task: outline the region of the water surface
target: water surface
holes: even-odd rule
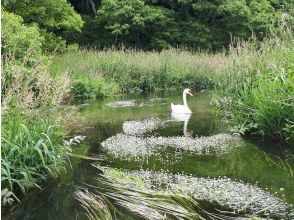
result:
[[[167,172],[171,174],[178,174],[203,178],[215,178],[224,177],[229,178],[233,181],[241,181],[258,187],[268,192],[290,204],[294,204],[294,180],[289,167],[285,165],[291,162],[276,157],[283,158],[282,149],[271,143],[258,145],[252,141],[245,140],[239,137],[232,143],[220,143],[219,145],[206,147],[210,137],[217,137],[221,134],[233,135],[228,133],[225,122],[210,108],[211,93],[205,91],[188,98],[188,103],[193,113],[190,117],[177,118],[172,115],[170,109],[170,103],[178,104],[182,103],[181,92],[158,93],[136,96],[119,96],[102,100],[85,102],[77,105],[84,119],[73,135],[85,135],[86,139],[80,145],[74,146],[73,153],[88,156],[102,155],[106,157],[98,164],[123,170],[132,171],[144,170],[152,172]],[[74,197],[74,193],[77,188],[94,182],[98,171],[91,165],[94,161],[77,158],[71,158],[71,167],[58,179],[48,181],[41,190],[33,191],[23,199],[22,204],[15,207],[10,218],[21,219],[71,219],[76,218],[81,219],[85,218],[78,202]],[[142,154],[142,150],[133,155],[131,150],[136,150],[136,144],[128,146],[122,145],[120,151],[112,152],[102,144],[119,134],[124,136],[123,140],[127,143],[132,143],[128,138],[136,137],[137,145],[146,140],[158,141],[158,138],[181,137],[185,141],[200,138],[201,142],[197,142],[197,146],[203,145],[205,150],[201,152],[178,148],[174,146],[158,147],[147,155]],[[279,150],[275,150],[276,155],[272,155],[272,147]]]

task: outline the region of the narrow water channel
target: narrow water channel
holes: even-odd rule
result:
[[[289,219],[294,215],[290,204],[294,204],[294,179],[292,171],[293,165],[287,157],[287,149],[272,143],[259,144],[255,141],[246,140],[227,131],[225,122],[215,114],[210,106],[212,94],[205,91],[188,98],[188,104],[193,113],[191,116],[179,116],[171,114],[170,103],[182,103],[181,92],[158,93],[136,96],[119,96],[99,101],[92,101],[78,104],[80,115],[84,117],[82,124],[77,130],[75,135],[81,135],[86,136],[85,140],[73,147],[73,153],[78,155],[96,157],[103,155],[103,159],[99,160],[99,166],[118,169],[126,173],[140,177],[144,182],[152,179],[153,183],[161,184],[164,179],[171,187],[176,184],[181,187],[186,187],[188,191],[197,194],[197,198],[217,204],[218,209],[231,210],[244,208],[242,213],[248,216],[268,204],[275,205],[269,211],[273,218],[280,218],[286,212]],[[16,205],[10,218],[17,219],[85,219],[80,203],[75,199],[74,195],[78,187],[84,187],[88,184],[96,184],[99,171],[92,165],[95,161],[72,157],[71,165],[63,175],[54,181],[50,180],[42,189],[32,192],[24,198],[21,205]],[[126,210],[126,216],[130,219],[139,219],[138,215],[130,214],[133,210]],[[226,189],[226,197],[219,195],[216,199],[215,194],[221,194]]]

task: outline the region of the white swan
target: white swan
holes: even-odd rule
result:
[[[193,94],[192,94],[190,89],[185,89],[183,92],[183,99],[184,105],[173,105],[175,104],[171,103],[171,108],[173,113],[178,113],[191,114],[192,112],[189,108],[187,104],[187,102],[186,98],[187,94],[191,96],[193,96]]]

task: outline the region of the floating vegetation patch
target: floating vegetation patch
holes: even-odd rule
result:
[[[112,155],[119,158],[139,157],[140,156],[145,157],[153,154],[157,151],[164,147],[172,147],[178,149],[190,151],[197,154],[210,154],[216,152],[222,153],[226,152],[233,147],[240,146],[241,139],[231,135],[222,133],[222,134],[213,135],[208,137],[201,137],[197,138],[187,137],[153,137],[155,136],[147,137],[139,137],[128,135],[122,134],[118,134],[114,136],[109,138],[102,143],[102,147],[106,150]]]
[[[103,170],[103,175],[97,178],[97,185],[88,185],[89,190],[83,190],[84,198],[90,201],[82,201],[83,205],[87,204],[87,211],[91,213],[90,207],[97,208],[96,202],[90,202],[97,197],[99,201],[101,194],[112,200],[117,204],[146,219],[170,219],[169,217],[180,219],[246,219],[239,216],[248,217],[258,216],[260,217],[284,219],[293,219],[294,215],[292,207],[281,199],[261,189],[256,186],[240,182],[233,181],[228,178],[219,178],[215,179],[205,178],[198,178],[186,175],[147,171],[142,170],[138,171],[122,171],[117,169],[106,167],[97,167]],[[211,209],[206,210],[208,203]],[[82,195],[79,190],[77,195]]]
[[[198,202],[190,196],[179,193],[173,193],[168,191],[149,189],[144,182],[139,176],[132,175],[112,168],[97,167],[104,170],[104,174],[97,179],[97,185],[87,185],[88,189],[78,189],[76,192],[76,197],[86,212],[86,215],[92,217],[96,212],[100,218],[95,219],[104,219],[102,214],[101,207],[111,211],[116,218],[114,219],[135,219],[139,216],[149,220],[178,219],[182,219],[193,220],[197,219],[201,220],[210,219],[237,219],[234,217],[216,213],[211,213],[202,208]],[[127,217],[118,210],[113,204],[119,205],[125,209],[129,210]],[[104,207],[104,204],[108,204],[108,208]]]
[[[153,102],[164,101],[168,99],[166,98],[162,98],[157,97],[149,99],[149,102]]]
[[[227,207],[236,214],[241,215],[256,215],[265,216],[284,217],[288,216],[291,220],[294,216],[294,212],[293,208],[283,200],[256,186],[241,182],[232,181],[230,178],[218,178],[214,179],[208,178],[197,178],[192,176],[188,176],[180,174],[174,174],[176,175],[161,172],[142,171],[133,171],[129,172],[130,177],[139,178],[144,182],[144,186],[150,189],[164,190],[168,192],[175,192],[179,191],[187,195],[192,195],[195,200],[205,200],[212,203],[216,203],[222,207]],[[110,174],[107,178],[111,178]]]
[[[109,107],[114,108],[129,107],[132,107],[137,105],[136,102],[136,100],[129,100],[127,101],[120,101],[112,102],[105,104]]]
[[[149,99],[149,101],[147,102],[152,103],[160,102],[164,104],[165,104],[165,102],[169,99],[165,98],[162,98],[157,97]]]
[[[127,121],[123,123],[123,132],[128,135],[141,135],[145,133],[150,132],[156,129],[161,126],[163,126],[165,122],[163,120],[156,118],[150,118],[152,119],[148,119],[136,121]]]

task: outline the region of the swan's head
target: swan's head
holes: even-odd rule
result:
[[[192,95],[190,88],[189,90],[188,88],[184,90],[183,93],[183,94],[193,96],[193,93]]]

